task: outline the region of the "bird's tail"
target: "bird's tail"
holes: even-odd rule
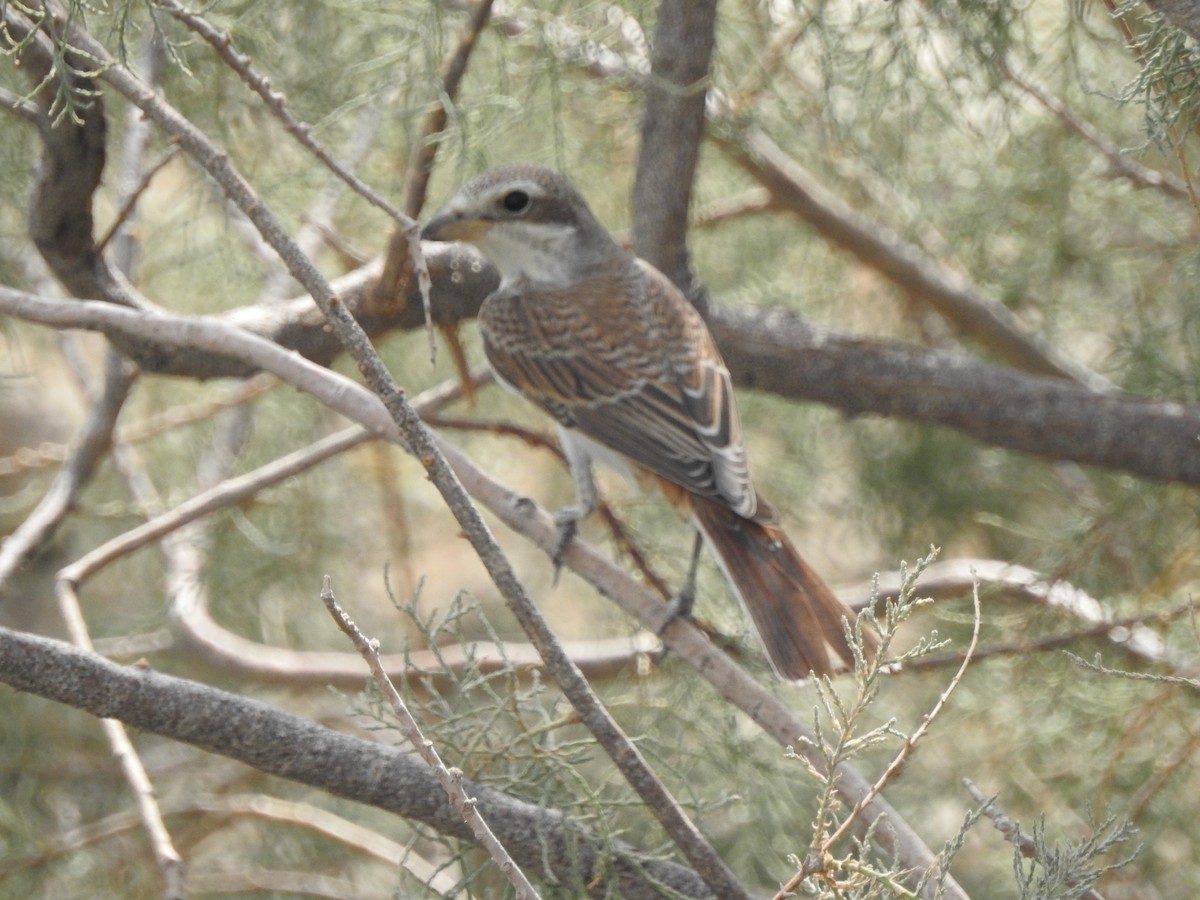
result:
[[[774,668],[784,678],[794,680],[808,677],[811,672],[820,675],[832,674],[837,668],[853,668],[854,658],[845,636],[843,618],[853,626],[855,616],[799,555],[781,528],[775,524],[768,508],[757,517],[767,522],[743,518],[720,503],[693,495],[690,499],[695,519],[712,547],[720,565],[755,626]],[[878,645],[875,634],[863,628],[864,651],[872,658]],[[841,661],[831,660],[830,647]]]

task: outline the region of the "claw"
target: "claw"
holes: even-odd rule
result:
[[[684,585],[666,602],[667,612],[667,617],[663,624],[656,630],[659,636],[672,624],[679,619],[691,620],[695,599],[695,585],[690,582]]]
[[[667,603],[668,617],[658,631],[659,635],[676,620],[680,618],[691,619],[695,599],[697,574],[699,558],[703,543],[702,535],[697,531],[694,543],[687,577],[684,583],[671,599]]]
[[[576,535],[578,528],[578,523],[581,517],[581,512],[577,507],[571,506],[559,510],[554,517],[558,529],[558,533],[551,556],[554,571],[552,584],[557,585],[562,568],[564,555],[567,548]]]

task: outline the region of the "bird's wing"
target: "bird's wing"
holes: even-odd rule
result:
[[[501,289],[481,310],[487,355],[500,378],[552,414],[563,425],[574,428],[690,492],[720,501],[744,517],[754,516],[757,501],[750,479],[729,373],[704,322],[684,296],[658,271],[643,263],[633,283],[644,292],[635,303],[628,300],[629,280],[619,283],[593,280],[562,296]]]

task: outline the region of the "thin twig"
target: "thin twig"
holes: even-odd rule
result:
[[[242,476],[225,480],[162,514],[98,546],[60,571],[57,578],[77,585],[90,578],[114,561],[171,533],[196,520],[220,510],[237,505],[271,487],[372,438],[372,433],[361,426],[352,426],[278,459]]]
[[[1098,655],[1093,661],[1088,661],[1067,650],[1066,654],[1076,665],[1104,675],[1138,681],[1144,681],[1185,687],[1193,691],[1200,692],[1200,679],[1167,675],[1154,673],[1129,671],[1110,668],[1100,664]]]
[[[977,581],[973,593],[973,627],[971,639],[959,668],[928,713],[923,718],[916,730],[906,738],[902,746],[891,762],[866,795],[859,799],[839,827],[824,843],[823,850],[828,853],[838,841],[847,834],[855,821],[873,798],[878,795],[895,777],[911,756],[918,742],[924,738],[933,723],[945,708],[951,696],[961,682],[972,659],[978,643],[982,620],[978,585]]]
[[[1016,656],[1062,649],[1086,640],[1104,639],[1120,650],[1126,652],[1139,662],[1159,666],[1175,666],[1172,661],[1166,658],[1154,659],[1138,646],[1145,642],[1129,640],[1134,635],[1154,633],[1147,626],[1152,623],[1159,626],[1189,614],[1194,606],[1190,601],[1165,612],[1156,611],[1128,617],[1059,634],[1048,635],[1025,641],[982,647],[974,652],[976,662],[993,657]],[[963,657],[961,652],[944,654],[932,654],[904,663],[903,674],[960,664]],[[1186,677],[1148,675],[1148,680],[1189,681]]]
[[[78,435],[64,465],[56,474],[51,486],[36,507],[0,545],[0,591],[18,568],[56,529],[75,504],[80,493],[90,480],[100,462],[111,446],[113,430],[119,412],[136,376],[135,372],[118,353],[110,350],[106,362],[105,385],[100,395],[100,402],[94,403],[88,418]]]
[[[335,174],[316,195],[302,217],[303,224],[296,236],[297,244],[309,255],[314,257],[321,248],[328,247],[342,257],[347,269],[359,268],[368,262],[363,255],[353,251],[334,230],[333,219],[337,204],[344,191],[345,183]],[[365,106],[359,111],[357,121],[340,148],[341,163],[349,170],[357,168],[368,155],[383,118],[375,104]],[[269,275],[264,281],[260,294],[260,303],[278,304],[294,291],[294,282],[276,259]]]
[[[271,86],[269,79],[253,70],[250,57],[235,49],[230,34],[220,32],[203,17],[187,11],[174,0],[156,0],[157,4],[168,11],[209,44],[223,61],[259,96],[288,132],[332,172],[369,203],[387,214],[396,224],[398,234],[404,235],[408,261],[416,274],[427,323],[432,321],[428,269],[421,251],[418,223],[339,163],[326,148],[311,135],[312,126],[295,118],[288,108],[285,96]],[[274,249],[280,250],[268,234],[262,236]],[[230,200],[241,206],[236,197],[230,196]]]
[[[440,96],[425,121],[414,145],[405,179],[405,212],[415,219],[423,209],[434,161],[448,117],[448,106],[454,102],[479,37],[490,17],[493,0],[476,0],[454,46],[443,63]],[[374,289],[376,298],[389,299],[399,294],[402,279],[412,257],[414,240],[419,251],[419,234],[410,228],[397,228],[390,238],[385,252],[383,267]],[[442,328],[461,376],[466,374],[462,350],[454,325],[449,325]],[[428,299],[431,295],[427,268],[417,272],[418,280],[424,278],[421,288],[421,296]],[[431,364],[435,357],[436,349],[432,329],[428,333]],[[426,322],[432,320],[427,306]]]
[[[1191,199],[1191,192],[1188,185],[1181,179],[1169,173],[1160,172],[1141,165],[1131,159],[1109,140],[1094,126],[1080,116],[1043,86],[1019,71],[1006,59],[1002,59],[999,64],[1004,75],[1060,120],[1066,128],[1094,147],[1108,162],[1117,175],[1127,180],[1137,187],[1155,189],[1174,199]]]
[[[181,856],[175,848],[159,807],[154,788],[122,722],[111,718],[101,718],[101,724],[106,738],[136,801],[142,826],[148,835],[155,860],[164,881],[163,895],[166,900],[182,900],[187,896],[184,884],[185,867]],[[73,586],[61,581],[56,590],[59,607],[72,642],[82,650],[93,651],[90,635],[80,609],[78,599]]]
[[[98,240],[96,246],[96,253],[103,252],[107,245],[115,236],[132,213],[142,195],[148,188],[154,177],[179,154],[178,146],[172,146],[145,169],[138,181],[122,204],[109,228]]]
[[[996,796],[988,797],[968,778],[964,777],[960,780],[965,789],[975,802],[979,804],[983,812],[1008,841],[1018,848],[1026,858],[1032,858],[1035,854],[1033,840],[1023,833],[1018,823],[1000,811],[995,805]]]
[[[204,18],[186,10],[174,0],[155,0],[156,4],[169,12],[209,44],[223,61],[259,96],[288,132],[331,171],[370,204],[381,210],[400,225],[415,224],[410,217],[339,163],[325,147],[312,137],[312,126],[295,118],[288,108],[286,97],[272,87],[269,79],[253,71],[251,58],[234,48],[230,34],[220,32]]]
[[[372,676],[388,701],[402,733],[425,762],[434,772],[451,803],[471,830],[476,840],[488,853],[514,888],[519,900],[535,900],[539,895],[480,814],[475,800],[467,795],[463,787],[463,772],[456,768],[451,769],[444,764],[432,742],[426,738],[381,664],[378,641],[368,639],[338,604],[333,593],[329,577],[325,576],[320,597],[331,617],[366,661]]]
[[[1101,602],[1069,582],[1050,578],[1034,570],[1002,560],[964,558],[934,563],[922,575],[922,590],[928,596],[936,598],[957,596],[971,589],[977,579],[988,587],[1066,614],[1091,626],[1086,630],[1073,632],[1080,637],[1102,637],[1141,663],[1166,668],[1177,675],[1187,670],[1187,662],[1171,656],[1161,636],[1146,623],[1169,621],[1188,612],[1193,607],[1190,601],[1170,610],[1114,620],[1111,611]],[[884,598],[897,596],[900,585],[893,576],[886,574],[879,579],[879,595]],[[917,669],[946,664],[946,657],[931,657],[928,664],[923,660],[910,661],[905,668]],[[1053,648],[1062,642],[1059,637],[1046,637],[1035,645]],[[869,596],[871,585],[860,585],[848,590],[850,594]],[[1002,648],[977,650],[976,658],[1002,651]]]
[[[13,113],[19,118],[36,126],[41,126],[43,122],[43,117],[37,105],[27,99],[0,87],[0,109],[5,109]]]
[[[185,897],[183,860],[175,847],[162,819],[153,786],[122,722],[105,718],[101,723],[106,738],[137,803],[142,825],[148,836],[152,852],[164,881],[164,896],[169,900],[181,900]],[[85,484],[94,470],[99,454],[108,449],[114,424],[134,379],[134,374],[120,356],[110,349],[108,356],[104,389],[97,398],[86,430],[92,439],[81,442],[70,464],[64,470],[68,476],[55,482],[62,485],[62,492],[52,491],[48,498],[56,495],[62,499],[53,503],[54,511],[62,515],[73,505],[75,493]],[[93,646],[73,585],[59,582],[56,592],[60,611],[72,642],[83,650],[92,651]],[[48,526],[52,520],[47,517],[41,521]]]
[[[415,219],[424,207],[429,182],[441,135],[447,124],[449,106],[455,102],[470,59],[480,36],[491,15],[493,0],[476,0],[471,7],[467,20],[462,26],[454,46],[445,58],[441,69],[439,98],[425,120],[416,139],[405,179],[405,212]],[[389,253],[389,264],[385,264],[384,275],[380,280],[381,289],[394,292],[396,284]]]

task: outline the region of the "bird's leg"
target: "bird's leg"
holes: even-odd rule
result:
[[[669,616],[662,628],[681,617],[690,619],[695,600],[696,582],[700,555],[703,544],[703,533],[697,528],[686,580],[668,603]]]
[[[563,555],[576,534],[579,522],[591,515],[598,508],[598,493],[593,475],[592,460],[585,446],[572,437],[572,433],[564,428],[560,428],[561,444],[575,484],[576,502],[557,511],[554,517],[559,532],[551,557],[554,567],[554,580],[556,584],[561,568]]]

